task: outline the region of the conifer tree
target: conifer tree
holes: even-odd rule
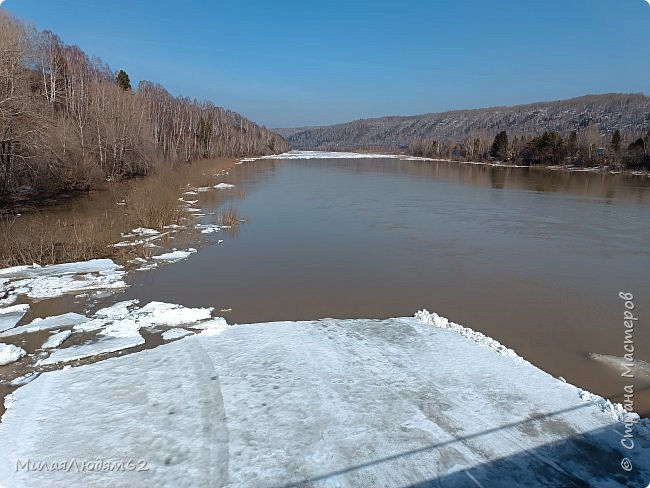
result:
[[[506,160],[508,155],[508,137],[506,131],[502,131],[496,136],[491,149],[491,156],[498,159],[502,160]]]
[[[118,86],[122,89],[126,91],[130,91],[132,89],[131,86],[130,80],[128,75],[124,70],[120,70],[117,75],[116,78],[116,82]]]

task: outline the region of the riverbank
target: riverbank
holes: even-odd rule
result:
[[[162,168],[155,174],[145,177],[107,185],[104,189],[53,200],[48,205],[27,207],[12,215],[5,215],[0,221],[0,267],[37,263],[43,265],[101,258],[110,258],[127,265],[134,259],[151,257],[156,245],[169,249],[197,239],[195,224],[201,222],[193,202],[197,202],[197,188],[214,190],[224,196],[214,186],[222,183],[237,160],[226,158],[200,161]],[[119,245],[135,229],[154,229],[159,235],[139,244]],[[219,216],[212,216],[208,223],[218,225]],[[182,228],[185,232],[177,233]]]

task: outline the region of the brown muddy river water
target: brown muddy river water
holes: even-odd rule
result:
[[[321,318],[381,318],[410,315],[422,307],[493,337],[550,374],[620,402],[624,385],[635,383],[635,409],[648,417],[650,410],[650,356],[650,178],[582,172],[571,173],[440,162],[404,161],[393,159],[314,159],[310,160],[262,160],[235,165],[224,179],[246,194],[229,202],[247,222],[231,235],[218,234],[223,243],[210,242],[185,261],[130,275],[131,287],[109,301],[139,298],[143,304],[153,299],[197,307],[212,306],[231,323],[242,323]],[[593,360],[591,353],[619,358],[625,354],[624,302],[618,292],[630,292],[634,297],[634,357],[638,362],[634,379],[622,378],[615,359]],[[208,211],[223,203],[223,198],[202,194],[198,205]]]

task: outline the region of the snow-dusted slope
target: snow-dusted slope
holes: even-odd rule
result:
[[[445,486],[646,486],[650,480],[650,438],[646,423],[634,428],[635,449],[627,451],[619,444],[625,427],[601,404],[583,400],[577,387],[556,380],[492,341],[422,313],[416,318],[377,320],[329,320],[245,325],[227,328],[217,336],[196,335],[146,351],[89,365],[46,373],[13,393],[0,426],[0,483],[7,488],[34,486],[243,487],[317,486],[364,487]],[[57,471],[27,471],[26,462],[59,462]],[[80,471],[84,461],[97,462],[104,472]],[[634,467],[629,473],[619,466],[626,456]],[[132,460],[131,470],[114,468]]]

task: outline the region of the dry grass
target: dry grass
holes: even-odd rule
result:
[[[14,217],[3,217],[0,221],[0,267],[34,263],[45,264],[86,260],[114,255],[115,251],[109,247],[115,240],[116,230],[114,221],[107,216],[92,221],[75,218],[69,219],[56,219],[38,214],[29,217],[18,223]]]
[[[147,179],[140,185],[136,186],[127,201],[129,212],[138,226],[146,227],[161,230],[165,225],[178,224],[181,218],[185,213],[179,205],[178,199],[179,195],[178,183],[170,172],[164,172]]]
[[[223,212],[218,214],[219,225],[234,227],[238,226],[240,223],[240,219],[237,210],[233,207],[229,205]]]

